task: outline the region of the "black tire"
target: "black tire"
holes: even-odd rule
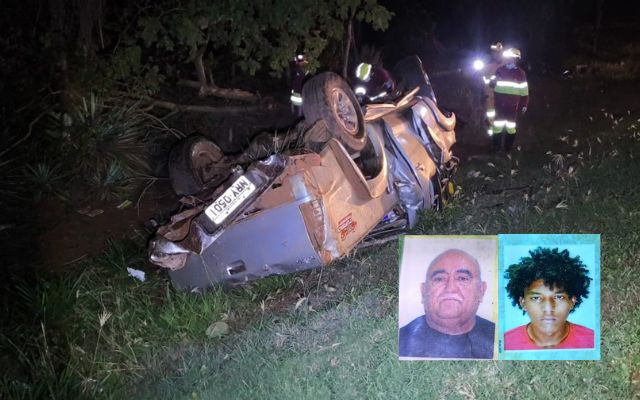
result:
[[[416,87],[420,87],[417,95],[430,98],[435,102],[436,100],[430,81],[424,69],[421,59],[416,55],[408,56],[399,61],[393,68],[392,75],[397,83],[397,90],[403,93],[409,92]]]
[[[367,140],[364,124],[364,117],[355,95],[347,82],[338,75],[331,72],[324,72],[307,81],[302,90],[303,103],[302,108],[305,119],[310,126],[318,120],[323,119],[331,135],[335,137],[351,152],[357,152],[363,149]]]
[[[218,185],[228,177],[230,173],[229,167],[222,163],[224,155],[218,146],[211,141],[201,136],[192,136],[178,142],[172,149],[169,156],[169,173],[171,184],[177,195],[192,195],[198,193],[207,188]]]

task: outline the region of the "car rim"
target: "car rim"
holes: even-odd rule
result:
[[[202,143],[198,143],[193,147],[191,159],[193,170],[204,184],[210,177],[213,165],[220,161],[219,156],[213,152],[211,150],[207,144]]]
[[[332,108],[335,117],[341,127],[350,135],[355,136],[358,132],[358,118],[356,110],[351,100],[346,93],[342,89],[336,88],[331,92]]]

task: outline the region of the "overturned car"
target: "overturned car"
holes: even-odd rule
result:
[[[188,141],[171,154],[174,160],[171,179],[178,194],[189,194],[181,200],[189,207],[172,217],[169,223],[160,227],[149,243],[149,259],[155,264],[169,269],[173,285],[180,289],[204,288],[219,283],[234,285],[275,274],[283,274],[325,265],[359,247],[393,238],[416,223],[419,210],[442,207],[455,189],[452,178],[457,162],[450,150],[455,140],[455,116],[442,114],[432,96],[420,95],[429,83],[420,63],[418,73],[423,75],[422,83],[393,102],[367,105],[364,114],[350,86],[339,76],[330,72],[317,75],[308,81],[303,90],[305,120],[301,122],[293,151],[270,154],[243,167],[241,163],[231,166],[214,144],[202,138]]]

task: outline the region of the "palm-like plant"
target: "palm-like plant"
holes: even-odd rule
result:
[[[66,176],[62,173],[60,164],[50,164],[46,162],[42,162],[33,166],[31,165],[27,165],[24,170],[24,174],[27,183],[31,189],[36,200],[40,200],[43,197],[52,195],[63,199],[67,198],[64,190],[65,186]]]
[[[69,113],[53,114],[53,126],[47,131],[59,141],[68,169],[74,173],[76,178],[92,186],[100,198],[116,197],[130,187],[133,179],[149,175],[150,166],[147,159],[145,125],[147,117],[136,105],[126,104],[108,105],[92,93],[88,98],[81,98],[73,107]]]

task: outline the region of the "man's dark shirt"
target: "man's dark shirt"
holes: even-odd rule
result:
[[[469,333],[458,335],[450,335],[439,332],[429,327],[424,314],[400,329],[399,338],[399,355],[405,357],[455,358],[492,359],[493,355],[495,324],[476,315],[476,322],[474,327]]]

